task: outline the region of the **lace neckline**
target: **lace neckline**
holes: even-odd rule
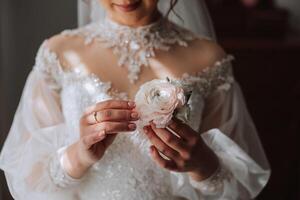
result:
[[[39,50],[36,59],[36,64],[34,68],[40,71],[45,74],[48,78],[51,86],[58,90],[62,88],[64,84],[63,82],[69,78],[65,77],[75,78],[79,78],[83,80],[87,84],[88,88],[94,87],[99,93],[103,92],[114,98],[117,98],[125,100],[129,100],[129,96],[127,92],[116,90],[118,89],[113,88],[111,81],[103,81],[98,75],[94,73],[78,67],[64,69],[59,59],[57,54],[49,49],[46,44],[47,40],[42,44]],[[228,53],[224,58],[216,62],[211,66],[207,66],[198,71],[193,74],[188,73],[184,73],[178,77],[168,77],[181,84],[185,87],[190,87],[196,86],[200,93],[205,97],[209,95],[213,90],[218,88],[220,89],[227,90],[230,88],[230,84],[234,81],[231,70],[231,61],[234,60],[234,56]]]
[[[231,68],[230,61],[234,60],[234,56],[229,54],[219,61],[216,62],[211,66],[204,67],[202,70],[198,71],[193,74],[188,73],[184,73],[178,77],[166,77],[179,84],[187,90],[192,90],[196,86],[199,91],[205,98],[213,89],[220,88],[218,89],[228,90],[230,87],[230,85],[233,81],[233,77],[230,72]],[[100,93],[105,87],[105,92],[112,97],[125,100],[130,100],[134,100],[135,93],[132,99],[129,98],[129,93],[116,89],[112,86],[112,82],[108,81],[103,81],[97,74],[76,68],[72,68],[67,71],[63,71],[64,75],[72,75],[74,74],[87,80],[92,81],[92,84],[97,88]]]
[[[88,44],[95,40],[102,42],[107,48],[111,48],[113,52],[118,58],[118,65],[122,67],[126,66],[128,71],[128,78],[133,85],[139,78],[142,66],[146,67],[149,66],[149,59],[155,57],[155,51],[158,50],[168,51],[171,47],[171,46],[176,44],[187,47],[189,42],[197,37],[194,34],[168,21],[161,17],[160,19],[148,25],[137,27],[132,27],[119,24],[107,18],[100,22],[95,22],[83,28],[73,31],[68,30],[63,32],[63,34],[71,35],[78,34],[83,34],[86,38],[85,43]]]

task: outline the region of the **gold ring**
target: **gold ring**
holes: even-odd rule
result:
[[[95,122],[98,123],[100,123],[97,118],[97,113],[96,110],[93,114]]]

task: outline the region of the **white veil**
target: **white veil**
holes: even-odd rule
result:
[[[205,36],[211,38],[215,40],[216,39],[214,30],[213,25],[204,0],[179,0],[177,4],[174,8],[176,12],[183,20],[183,21],[179,18],[172,12],[170,14],[169,19],[175,23],[180,25],[200,35]],[[91,22],[100,20],[105,17],[105,12],[103,8],[99,5],[98,0],[78,0],[78,22],[80,27]],[[159,6],[158,4],[159,9],[162,14],[166,14],[169,8],[170,4],[170,0],[159,0]]]

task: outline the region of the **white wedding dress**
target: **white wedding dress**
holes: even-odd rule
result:
[[[85,107],[110,98],[128,99],[125,93],[112,92],[110,83],[101,81],[95,74],[88,73],[79,66],[67,71],[63,69],[57,55],[47,47],[47,40],[41,46],[36,57],[36,62],[28,77],[10,132],[1,153],[0,162],[0,167],[4,170],[10,191],[14,198],[20,200],[163,200],[186,199],[190,200],[225,199],[251,199],[258,195],[268,181],[270,174],[270,169],[254,125],[248,113],[239,85],[234,79],[231,70],[231,62],[234,58],[230,55],[195,75],[183,74],[179,81],[193,87],[193,92],[189,102],[191,109],[191,113],[188,124],[200,134],[207,144],[218,156],[220,163],[220,167],[211,177],[201,182],[196,182],[189,178],[187,174],[171,172],[161,168],[152,160],[149,154],[149,143],[145,135],[138,130],[130,134],[120,134],[106,152],[103,158],[90,168],[86,175],[82,179],[78,180],[72,178],[66,174],[60,162],[61,156],[65,148],[79,139],[79,119]],[[197,36],[175,25],[170,29],[159,27],[159,23],[155,23],[139,28],[138,34],[148,38],[153,48],[144,49],[135,39],[136,30],[106,20],[103,24],[92,23],[79,29],[65,31],[61,33],[67,37],[75,35],[86,38],[87,45],[93,41],[106,42],[109,48],[113,48],[118,53],[126,56],[121,63],[129,65],[129,78],[134,82],[138,77],[140,67],[150,56],[153,49],[160,49],[175,44],[186,46],[187,42],[201,36]],[[120,39],[120,32],[126,39],[122,48],[118,45],[119,41],[114,43],[111,38]],[[124,49],[138,50],[134,60]]]

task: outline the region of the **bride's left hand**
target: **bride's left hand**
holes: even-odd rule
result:
[[[152,144],[150,148],[151,155],[154,160],[163,168],[173,171],[180,172],[187,172],[194,180],[200,181],[208,177],[217,169],[218,165],[218,160],[216,156],[212,150],[208,147],[202,139],[199,133],[195,132],[192,128],[178,120],[179,119],[174,118],[168,128],[156,128],[153,123],[149,126],[144,126],[144,131],[147,136]],[[160,152],[165,155],[168,159],[164,158],[158,153]],[[174,131],[178,136],[175,135],[170,131]]]

